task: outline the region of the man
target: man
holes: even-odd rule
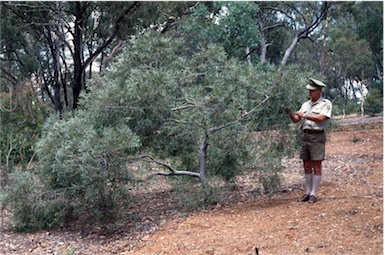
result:
[[[300,126],[303,132],[301,146],[300,157],[303,161],[303,165],[305,174],[305,181],[306,193],[297,201],[302,202],[307,202],[314,203],[318,200],[316,194],[321,182],[322,166],[322,162],[325,156],[325,145],[326,139],[325,128],[329,125],[332,109],[332,104],[329,100],[322,98],[322,88],[326,86],[323,82],[310,78],[310,82],[306,87],[309,92],[309,96],[310,100],[302,104],[301,108],[298,112],[294,113],[287,109],[286,111],[289,115],[292,121],[296,123],[302,120],[301,126]]]

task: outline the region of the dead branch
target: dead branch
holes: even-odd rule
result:
[[[180,176],[184,175],[185,176],[189,176],[193,177],[200,178],[200,177],[199,173],[188,171],[181,171],[177,170],[170,165],[166,163],[156,159],[151,156],[147,155],[144,155],[139,158],[139,159],[145,162],[152,163],[159,165],[169,170],[169,172],[158,172],[154,173],[147,177],[147,179],[150,179],[157,175],[166,176]]]
[[[191,108],[195,108],[197,106],[193,105],[189,104],[191,105],[182,105],[172,108],[171,107],[171,111],[175,111],[187,109]]]
[[[220,126],[211,128],[209,129],[209,133],[211,134],[213,133],[229,126],[237,123],[245,118],[249,115],[254,112],[262,105],[270,99],[270,97],[269,96],[265,96],[265,99],[256,106],[249,111],[240,111],[240,112],[236,120]]]

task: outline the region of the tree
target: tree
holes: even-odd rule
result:
[[[298,43],[302,39],[310,39],[310,36],[321,23],[322,20],[326,18],[327,13],[328,9],[328,2],[322,2],[322,4],[315,2],[312,3],[308,2],[299,2],[295,3],[284,3],[289,5],[290,16],[285,16],[291,20],[296,32],[293,38],[289,47],[285,51],[281,64],[284,65],[287,63],[290,55]],[[305,14],[310,10],[311,16]]]
[[[81,91],[87,89],[86,80],[92,78],[93,73],[106,71],[109,63],[129,41],[131,35],[148,28],[150,24],[167,27],[171,16],[177,17],[186,11],[192,3],[154,3],[150,2],[141,4],[133,2],[114,3],[108,2],[1,2],[1,55],[0,79],[2,132],[1,147],[1,162],[6,165],[7,173],[11,168],[11,162],[20,163],[25,167],[34,154],[32,149],[45,119],[50,111],[50,104],[57,115],[62,116],[65,107],[76,108]],[[23,130],[23,136],[17,135]],[[32,127],[32,132],[26,132]],[[77,17],[78,22],[74,23]]]
[[[249,161],[250,152],[248,146],[250,132],[259,122],[267,128],[277,124],[282,117],[282,109],[273,102],[272,98],[278,99],[285,96],[284,83],[298,101],[298,81],[304,80],[306,76],[299,78],[300,72],[296,78],[288,79],[287,75],[293,70],[277,71],[270,67],[259,69],[239,63],[227,56],[219,47],[212,45],[198,48],[198,52],[191,55],[188,48],[184,47],[186,43],[175,39],[159,38],[154,34],[150,34],[136,40],[134,45],[122,55],[120,61],[103,80],[96,83],[105,85],[102,94],[114,96],[101,106],[107,107],[106,116],[110,122],[125,116],[130,119],[130,128],[141,138],[143,150],[148,153],[140,156],[141,159],[164,167],[168,171],[152,173],[155,175],[182,175],[191,176],[199,179],[203,187],[208,188],[207,176],[218,175],[231,180]],[[263,121],[264,114],[269,115],[269,121]]]
[[[247,60],[250,64],[252,61],[258,64],[259,58],[253,59],[258,56],[254,53],[256,50],[260,40],[258,31],[258,27],[254,17],[258,9],[256,5],[250,2],[217,2],[218,9],[220,7],[222,11],[221,15],[216,16],[218,29],[216,44],[223,46],[229,56],[238,58],[241,60]]]
[[[196,51],[199,46],[204,46],[210,44],[216,44],[222,46],[226,51],[229,57],[235,57],[242,60],[248,59],[250,62],[255,51],[259,40],[258,35],[257,25],[253,18],[257,7],[253,4],[248,2],[217,2],[210,4],[201,2],[192,9],[191,15],[180,21],[180,25],[176,32],[185,38],[188,38],[187,42],[187,46],[191,48],[191,51]]]
[[[349,5],[341,5],[333,11],[333,18],[330,25],[328,45],[327,48],[328,53],[325,62],[325,73],[328,78],[329,88],[330,95],[335,98],[341,98],[342,102],[343,114],[345,114],[345,108],[348,104],[348,101],[352,99],[359,102],[361,106],[361,114],[364,114],[364,106],[365,94],[363,93],[364,87],[368,88],[372,80],[376,75],[376,67],[370,47],[366,40],[360,38],[356,31],[356,25],[354,17],[350,12],[346,12],[345,8],[350,6]]]
[[[69,99],[72,95],[72,108],[76,110],[81,90],[87,90],[86,80],[92,76],[93,70],[97,69],[101,71],[105,70],[108,63],[130,39],[131,35],[146,29],[151,25],[155,26],[161,24],[166,25],[170,16],[177,16],[189,7],[191,3],[174,3],[107,2],[84,2],[69,2],[65,3],[55,2],[2,2],[2,18],[8,22],[3,23],[2,41],[7,45],[2,50],[5,64],[0,75],[8,77],[18,76],[14,61],[29,71],[29,76],[33,73],[43,86],[44,92],[51,100],[57,113],[61,114],[63,108],[62,101],[63,96],[66,106],[70,105]],[[11,41],[16,41],[16,47],[11,45]],[[68,86],[72,89],[72,94],[67,90]],[[90,75],[86,76],[87,69]]]
[[[208,159],[208,143],[209,139],[213,152],[216,143],[222,144],[222,150],[231,142],[245,142],[244,138],[246,134],[242,122],[246,116],[245,112],[251,110],[250,101],[247,97],[251,88],[248,79],[253,76],[250,68],[241,70],[233,61],[228,61],[226,55],[216,47],[201,48],[198,52],[186,58],[179,52],[184,52],[182,42],[168,39],[158,39],[147,36],[138,40],[130,51],[126,53],[118,66],[108,77],[118,77],[113,79],[119,92],[122,102],[129,102],[130,109],[131,129],[140,136],[143,144],[152,155],[142,155],[141,159],[161,165],[167,168],[169,172],[158,172],[157,175],[186,175],[195,177],[200,180],[203,187],[208,188],[207,175],[207,163],[211,162],[211,167],[219,167],[213,165],[214,159]],[[267,98],[262,94],[255,98],[260,104]],[[241,162],[245,158],[232,156],[234,163]],[[233,133],[236,128],[238,136],[231,139],[225,138]],[[222,139],[216,142],[215,133],[221,133]],[[228,90],[229,98],[223,98],[223,90]],[[227,148],[227,154],[238,153],[235,147],[232,151]],[[164,162],[171,158],[175,165]],[[239,78],[234,77],[234,72],[240,74]],[[237,79],[242,79],[243,83],[237,84]],[[242,96],[243,101],[237,98],[237,94]],[[117,110],[125,106],[117,105]],[[148,50],[144,56],[144,48]],[[112,81],[103,81],[104,84]]]
[[[278,20],[279,11],[277,7],[280,4],[276,2],[254,2],[257,6],[256,13],[256,21],[257,21],[260,40],[260,62],[263,63],[267,60],[267,55],[268,47],[273,44],[273,35],[272,37],[273,32],[280,28],[285,27],[285,23]],[[277,37],[274,38],[276,45],[278,42]]]
[[[72,87],[73,89],[73,109],[76,109],[78,105],[79,96],[82,89],[85,85],[85,71],[86,69],[94,59],[100,55],[102,51],[106,49],[116,37],[125,19],[139,7],[139,2],[133,2],[127,7],[123,8],[121,15],[117,17],[113,24],[112,32],[105,41],[98,46],[95,50],[88,52],[89,56],[85,59],[83,49],[85,45],[83,41],[85,36],[84,34],[86,30],[86,22],[89,16],[92,12],[86,11],[90,4],[87,2],[75,2],[74,13],[75,20],[75,24],[73,33],[74,39],[74,53],[73,57],[74,61],[74,75]]]
[[[349,12],[354,16],[355,27],[353,31],[361,38],[359,39],[365,39],[369,44],[370,49],[372,53],[372,57],[376,65],[376,69],[377,73],[375,74],[377,79],[381,79],[383,72],[383,65],[382,61],[383,51],[383,4],[380,2],[355,2],[346,4]]]

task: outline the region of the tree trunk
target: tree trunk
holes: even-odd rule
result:
[[[202,185],[204,189],[206,189],[210,186],[208,186],[208,182],[205,175],[206,171],[206,165],[207,151],[209,135],[207,129],[205,132],[205,135],[201,142],[199,153],[200,167],[199,176]]]
[[[378,59],[374,56],[373,55],[374,62],[375,60],[376,66],[377,78],[380,79],[382,78],[382,73],[383,73],[382,69],[382,65],[380,60],[379,62]]]
[[[54,97],[53,96],[54,102],[54,106],[56,114],[57,114],[61,117],[62,110],[61,95],[61,85],[59,80],[60,68],[60,59],[59,44],[58,39],[53,36],[53,33],[50,27],[51,26],[46,26],[44,30],[45,36],[48,42],[52,57],[52,61],[53,77],[51,77],[50,82],[53,83]]]
[[[281,62],[281,65],[286,65],[287,62],[290,55],[294,49],[297,44],[299,40],[299,33],[297,33],[291,44],[286,50]]]
[[[270,44],[267,44],[265,40],[261,40],[261,46],[260,61],[261,64],[265,62],[266,62],[267,49]]]
[[[101,54],[103,50],[109,46],[118,33],[122,24],[125,20],[126,16],[130,13],[134,11],[140,6],[140,2],[133,2],[133,4],[123,11],[123,15],[119,16],[114,25],[115,26],[111,35],[101,46],[92,53],[90,55],[85,61],[83,55],[83,32],[85,29],[85,20],[86,22],[85,14],[87,6],[87,2],[76,2],[75,21],[74,46],[74,69],[73,92],[73,109],[76,109],[78,106],[79,98],[82,88],[85,88],[85,70],[91,63],[95,58]]]
[[[246,54],[246,61],[250,66],[252,64],[251,59],[250,53],[251,55],[250,48],[248,47],[246,47],[246,52],[245,50]]]
[[[54,43],[53,48],[54,52],[52,52],[53,56],[54,79],[54,87],[55,95],[54,93],[55,103],[55,110],[57,114],[61,117],[62,111],[61,92],[61,85],[59,80],[60,68],[60,58],[58,46],[59,46],[57,40],[54,40]]]
[[[84,74],[83,65],[82,55],[83,49],[83,39],[84,23],[85,19],[84,14],[88,3],[76,2],[75,20],[74,37],[74,67],[73,90],[73,109],[77,109],[79,100],[79,96],[82,88],[82,83]]]
[[[260,54],[260,63],[264,63],[266,60],[267,49],[268,45],[266,39],[264,31],[265,29],[260,12],[259,14],[258,12],[257,17],[258,27],[259,31],[260,41],[260,49],[261,47]]]
[[[365,116],[364,115],[365,110],[364,109],[364,104],[365,100],[362,94],[361,96],[360,103],[361,117]]]
[[[120,52],[122,51],[125,46],[125,42],[123,40],[119,40],[116,44],[111,51],[112,52],[108,55],[104,54],[103,53],[100,68],[100,72],[104,73],[112,59]]]
[[[329,22],[331,18],[331,16],[326,17],[325,28],[323,32],[323,43],[320,60],[320,75],[323,76],[325,75],[325,64],[327,56],[327,51],[326,42],[329,24]]]
[[[320,25],[322,20],[326,17],[328,10],[328,6],[327,2],[323,2],[324,6],[322,8],[320,15],[316,15],[316,17],[314,21],[303,29],[301,31],[297,32],[291,44],[286,50],[281,62],[281,65],[286,65],[290,55],[298,43],[300,39],[307,38],[309,38],[309,35]]]

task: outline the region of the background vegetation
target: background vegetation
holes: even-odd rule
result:
[[[259,181],[265,193],[278,189],[282,156],[294,156],[297,134],[282,110],[284,106],[296,110],[307,97],[304,87],[309,77],[321,79],[328,85],[324,96],[333,101],[334,114],[365,113],[372,115],[382,113],[383,88],[382,45],[383,8],[380,2],[110,2],[2,2],[1,51],[1,171],[2,207],[11,213],[13,227],[23,230],[62,226],[75,220],[85,223],[106,222],[116,219],[120,211],[131,202],[129,190],[144,179],[138,178],[138,164],[146,169],[146,177],[173,176],[181,197],[190,192],[189,185],[200,187],[194,196],[189,196],[198,206],[215,201],[220,183],[230,183],[238,176],[248,171],[260,171]]]

